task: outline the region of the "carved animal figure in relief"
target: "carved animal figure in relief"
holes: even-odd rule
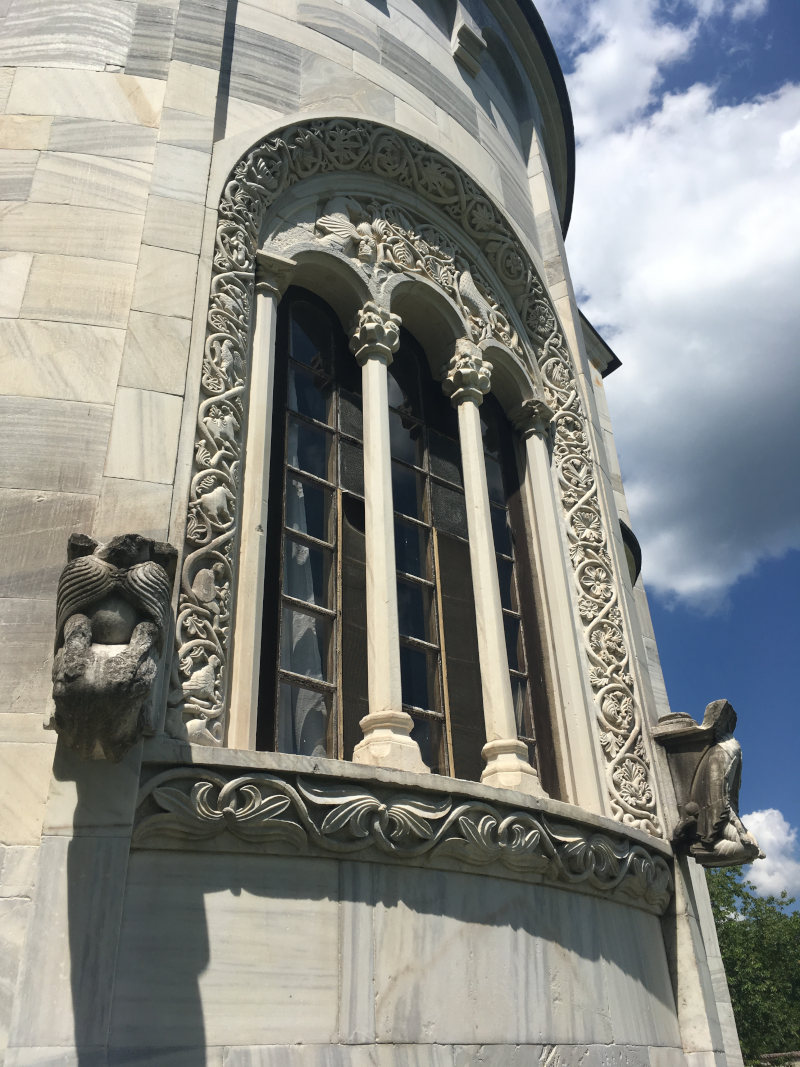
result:
[[[740,743],[732,736],[737,720],[736,712],[727,700],[717,700],[707,706],[700,728],[687,716],[668,716],[669,721],[689,720],[685,728],[672,731],[670,738],[659,739],[671,753],[670,765],[679,795],[688,796],[681,806],[681,820],[672,836],[675,849],[688,850],[703,866],[725,866],[749,863],[763,855],[754,836],[746,829],[739,815],[739,794],[741,781],[742,753]]]
[[[109,758],[116,761],[145,733],[155,728],[152,706],[153,685],[158,672],[168,620],[177,553],[172,546],[129,533],[102,544],[85,535],[71,535],[68,544],[68,562],[59,579],[57,599],[57,620],[52,692],[55,709],[47,726],[55,729],[68,744],[86,758]]]
[[[198,499],[199,507],[211,522],[218,525],[225,525],[232,520],[230,505],[234,499],[234,494],[224,485],[217,485],[213,490],[199,494]]]

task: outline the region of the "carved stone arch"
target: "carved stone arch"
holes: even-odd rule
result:
[[[462,307],[475,343],[493,338],[539,370],[546,403],[554,412],[554,462],[573,572],[575,600],[582,624],[587,669],[593,690],[612,814],[620,821],[658,835],[661,831],[621,610],[620,593],[599,498],[593,447],[572,359],[552,303],[529,255],[504,216],[478,184],[439,151],[397,130],[366,121],[335,118],[296,123],[266,137],[247,152],[233,168],[220,200],[198,412],[195,455],[189,495],[177,628],[176,674],[169,719],[173,732],[203,744],[223,745],[231,646],[232,595],[237,567],[237,536],[243,477],[242,427],[245,423],[256,264],[264,222],[285,194],[304,181],[326,174],[336,189],[346,188],[347,176],[374,176],[398,191],[398,199],[416,198],[415,219],[388,204],[376,222],[318,218],[308,238],[327,240],[360,261],[373,286],[392,274],[427,275]],[[477,248],[489,271],[482,275],[435,223],[440,218],[459,233],[461,246]]]

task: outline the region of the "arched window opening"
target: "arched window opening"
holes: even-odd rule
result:
[[[257,748],[349,759],[362,736],[358,721],[367,714],[367,653],[361,374],[336,315],[319,297],[296,287],[288,290],[280,306],[277,335],[267,564],[265,579]],[[388,396],[403,709],[414,719],[413,737],[432,772],[479,780],[485,739],[475,611],[456,413],[431,374],[424,352],[405,329],[389,369]],[[521,523],[519,484],[511,430],[499,405],[489,396],[482,407],[486,465],[518,733],[537,767],[552,740],[537,718],[548,719],[535,614],[520,589],[530,587],[530,571]]]

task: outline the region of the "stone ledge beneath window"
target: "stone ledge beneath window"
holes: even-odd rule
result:
[[[369,768],[337,760],[235,750],[213,750],[158,738],[147,742],[132,847],[318,856],[477,873],[529,883],[552,885],[619,901],[659,915],[665,911],[673,891],[670,847],[639,831],[624,829],[614,820],[589,814],[571,805],[445,777]]]

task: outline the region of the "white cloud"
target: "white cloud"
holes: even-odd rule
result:
[[[756,837],[766,858],[755,862],[746,872],[748,879],[754,883],[760,896],[777,895],[785,889],[791,896],[800,897],[800,852],[797,829],[791,826],[778,809],[766,809],[743,816],[743,821],[748,829]]]
[[[586,295],[584,310],[624,362],[607,387],[633,522],[644,550],[645,582],[660,591],[713,609],[736,580],[763,560],[800,546],[800,499],[792,469],[799,451],[800,376],[798,369],[800,250],[800,85],[786,85],[777,92],[733,106],[716,106],[712,87],[700,84],[671,95],[661,89],[662,70],[693,40],[693,25],[676,30],[658,21],[655,2],[636,4],[637,16],[624,0],[597,0],[590,32],[578,37],[575,73],[567,78],[579,136],[575,206],[567,246],[575,286]],[[697,0],[698,19],[713,7]],[[620,30],[611,20],[631,15]]]

